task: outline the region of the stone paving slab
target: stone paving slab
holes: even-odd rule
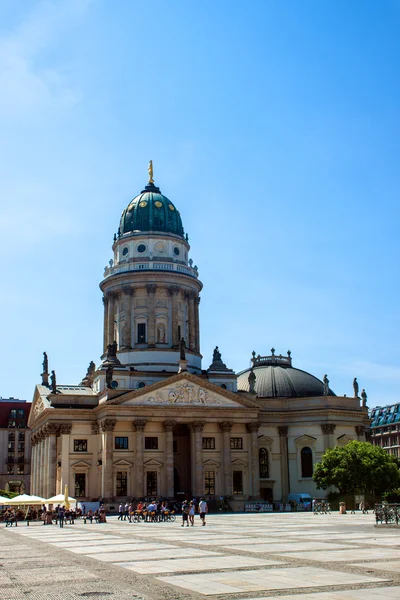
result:
[[[232,550],[245,550],[246,552],[259,553],[265,552],[274,553],[303,551],[307,553],[306,559],[309,553],[316,550],[321,551],[327,550],[327,551],[351,548],[351,546],[342,544],[332,543],[332,544],[321,542],[300,542],[278,543],[269,543],[266,541],[261,543],[257,540],[244,540],[240,545],[225,543],[221,544],[221,548],[226,548]],[[356,547],[353,552],[359,551]]]
[[[360,567],[372,570],[390,571],[400,575],[400,559],[399,561],[371,562],[367,562],[359,563],[355,562],[350,564],[350,566]]]
[[[150,544],[143,541],[132,541],[126,540],[126,543],[122,544],[106,544],[103,546],[100,542],[94,549],[93,547],[84,545],[80,547],[71,547],[67,549],[76,554],[86,554],[93,553],[95,549],[96,554],[111,552],[119,553],[133,550],[138,552],[147,551],[153,549],[155,550],[168,548],[170,549],[176,547],[165,544]]]
[[[37,571],[32,571],[29,576],[29,585],[51,583],[60,583],[73,580],[74,581],[92,579],[96,579],[96,575],[89,573],[86,571],[75,566],[58,566],[57,568],[49,569],[41,569]],[[14,573],[15,581],[21,583],[25,581],[25,574],[17,570]]]
[[[143,550],[113,553],[95,554],[91,554],[87,553],[86,556],[105,562],[127,562],[139,560],[156,560],[159,558],[170,558],[172,553],[175,558],[181,558],[211,555],[217,555],[218,553],[199,549],[172,547],[174,551],[171,551],[171,547],[168,549],[160,549],[148,551],[141,551]]]
[[[238,599],[239,600],[400,600],[400,587],[378,587],[380,588],[351,590],[345,591],[323,592],[317,593],[273,596],[252,598]]]
[[[102,540],[85,540],[84,544],[86,548],[91,547],[104,546],[109,545],[113,545],[136,544],[143,544],[147,541],[143,539],[117,538],[112,535],[113,539],[105,538],[100,539]],[[75,541],[59,541],[55,542],[52,542],[52,545],[59,548],[63,548],[67,549],[71,548],[75,548],[77,544]]]
[[[294,568],[240,571],[234,571],[211,574],[173,576],[156,578],[161,581],[205,595],[213,595],[257,591],[307,588],[338,585],[338,573],[333,571],[315,567],[296,567]],[[373,577],[346,573],[340,573],[340,584],[354,585],[359,583],[374,582],[382,582],[386,580]]]
[[[271,566],[283,564],[276,560],[265,560],[248,557],[232,555],[228,557],[224,556],[208,557],[172,559],[143,562],[135,562],[117,563],[117,565],[141,574],[158,573],[185,572],[198,571],[207,571],[237,568],[264,566]]]
[[[277,553],[278,556],[283,556],[317,561],[326,562],[344,561],[349,563],[360,560],[381,560],[400,559],[400,550],[394,550],[383,548],[352,548],[354,549],[342,550],[336,550],[331,552],[321,551],[317,552],[311,551],[306,553],[302,552],[288,552],[284,554]]]

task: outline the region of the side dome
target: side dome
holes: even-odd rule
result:
[[[132,200],[122,214],[120,224],[119,234],[122,235],[130,233],[157,232],[172,234],[184,237],[184,231],[181,218],[179,212],[174,205],[166,196],[162,195],[160,189],[150,182],[141,193]]]
[[[262,357],[253,353],[253,367],[245,370],[239,373],[237,379],[238,391],[250,392],[250,387],[249,376],[252,370],[255,376],[254,390],[259,398],[282,398],[315,397],[326,395],[333,396],[337,395],[328,387],[328,394],[325,393],[325,386],[324,382],[307,372],[292,367],[291,355],[289,351],[287,358],[281,355],[276,356],[273,352],[271,356]]]

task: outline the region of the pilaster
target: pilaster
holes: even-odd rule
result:
[[[228,496],[232,495],[232,470],[231,457],[230,438],[230,434],[232,427],[232,423],[228,422],[221,422],[220,425],[220,429],[222,433],[223,441],[223,449],[222,453],[223,459],[224,492],[224,495]]]
[[[173,443],[173,431],[176,424],[174,421],[166,421],[162,424],[166,435],[165,454],[166,483],[166,495],[169,499],[174,497],[174,466]]]
[[[116,420],[112,419],[106,419],[100,422],[100,429],[102,433],[102,479],[101,494],[103,499],[111,500],[113,496],[113,463],[112,465],[113,457],[113,431],[115,426]]]
[[[282,425],[278,427],[278,433],[280,437],[280,448],[281,470],[282,499],[285,503],[289,492],[289,475],[288,452],[288,426]]]
[[[146,425],[146,421],[142,420],[138,420],[133,422],[133,429],[136,433],[136,447],[135,470],[135,482],[136,486],[135,495],[138,499],[145,497],[144,490],[144,437],[143,433],[145,429]]]
[[[193,451],[194,461],[192,473],[192,487],[195,496],[202,496],[204,492],[203,456],[202,443],[202,432],[204,428],[205,422],[199,421],[195,421],[189,424],[189,430],[190,428],[192,442],[191,444]]]
[[[147,284],[148,303],[148,307],[149,312],[148,313],[148,347],[155,347],[156,338],[155,323],[155,295],[157,287],[155,284]]]
[[[249,465],[251,465],[251,495],[255,498],[259,498],[260,494],[259,460],[258,441],[258,437],[259,423],[248,423],[246,426],[248,433],[249,431],[250,442],[249,446],[250,450]]]

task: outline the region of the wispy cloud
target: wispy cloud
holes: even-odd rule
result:
[[[45,1],[38,4],[35,10],[26,17],[15,30],[0,38],[0,87],[2,91],[0,95],[0,111],[4,116],[11,117],[29,116],[39,109],[50,109],[54,107],[65,108],[71,107],[77,102],[79,95],[78,91],[69,83],[65,68],[51,68],[41,65],[40,58],[41,52],[51,45],[60,33],[67,28],[84,13],[93,0],[66,0],[59,2]]]

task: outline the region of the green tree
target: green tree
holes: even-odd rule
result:
[[[19,495],[19,493],[15,492],[11,492],[4,490],[0,490],[0,496],[11,499]]]
[[[318,489],[326,489],[331,486],[335,486],[343,493],[363,493],[380,494],[400,487],[400,478],[399,461],[381,448],[366,442],[351,441],[344,446],[340,446],[327,450],[322,457],[321,462],[315,466],[313,478]]]

